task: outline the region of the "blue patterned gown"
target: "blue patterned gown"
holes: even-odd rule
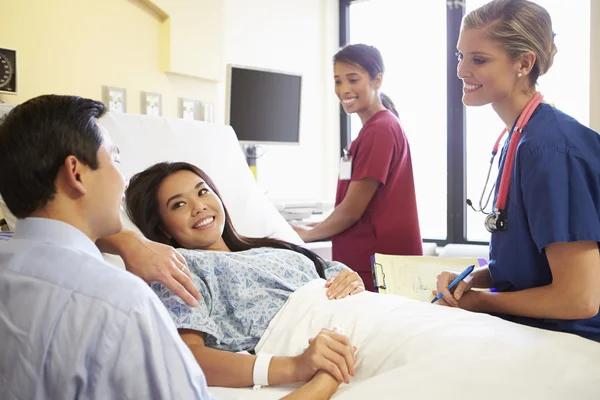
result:
[[[210,347],[228,351],[252,351],[255,347],[272,319],[293,292],[308,282],[319,278],[313,262],[302,254],[289,250],[269,248],[258,248],[240,252],[224,252],[178,249],[186,260],[195,284],[203,298],[197,308],[190,307],[161,284],[154,282],[152,287],[167,308],[178,329],[190,329],[204,333],[205,344]],[[345,266],[339,262],[327,263],[325,272],[327,278],[338,274]]]

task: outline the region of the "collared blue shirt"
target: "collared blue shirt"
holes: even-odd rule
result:
[[[497,291],[516,291],[548,285],[552,282],[552,276],[545,250],[546,246],[558,242],[591,241],[600,242],[600,135],[548,104],[540,104],[525,127],[516,153],[507,202],[507,231],[492,234],[490,248],[490,272]],[[501,316],[512,321],[541,328],[577,334],[596,341],[600,341],[600,313],[593,318],[576,320],[538,319],[510,316]],[[507,149],[505,144],[499,167],[502,172]],[[496,198],[501,178],[501,172],[496,185]],[[596,282],[597,290],[600,290],[600,282]]]
[[[213,399],[208,392],[204,375],[190,351],[181,340],[171,319],[158,298],[142,280],[105,262],[95,244],[80,231],[68,224],[50,219],[29,218],[19,221],[13,238],[0,244],[0,398],[7,399]]]

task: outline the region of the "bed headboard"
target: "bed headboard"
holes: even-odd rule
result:
[[[243,235],[254,237],[270,236],[299,244],[303,242],[258,187],[248,166],[233,129],[229,126],[211,123],[170,118],[116,113],[108,113],[100,120],[100,124],[106,128],[115,144],[119,147],[121,155],[121,166],[124,174],[129,177],[157,162],[166,161],[185,161],[195,164],[209,174],[217,186],[232,218],[236,229]],[[0,206],[11,230],[15,228],[15,219],[2,201]],[[137,230],[124,214],[124,223],[127,228]]]

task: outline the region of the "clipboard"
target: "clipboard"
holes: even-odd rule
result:
[[[377,253],[372,256],[372,270],[375,289],[378,293],[398,295],[420,301],[430,302],[434,297],[432,291],[436,289],[437,275],[445,270],[454,271],[460,273],[468,266],[473,264],[477,267],[487,265],[487,259],[472,257],[455,257],[409,256],[388,255]]]

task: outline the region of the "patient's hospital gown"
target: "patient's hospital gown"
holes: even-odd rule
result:
[[[170,291],[159,283],[153,283],[152,287],[165,305],[179,329],[190,329],[205,333],[205,344],[210,347],[228,351],[252,351],[255,347],[272,319],[294,291],[309,282],[319,278],[313,262],[302,254],[289,250],[269,248],[258,248],[239,252],[221,252],[178,249],[186,260],[195,284],[202,296],[199,307],[189,307]],[[340,263],[327,263],[325,272],[327,278],[338,274],[345,266]]]

